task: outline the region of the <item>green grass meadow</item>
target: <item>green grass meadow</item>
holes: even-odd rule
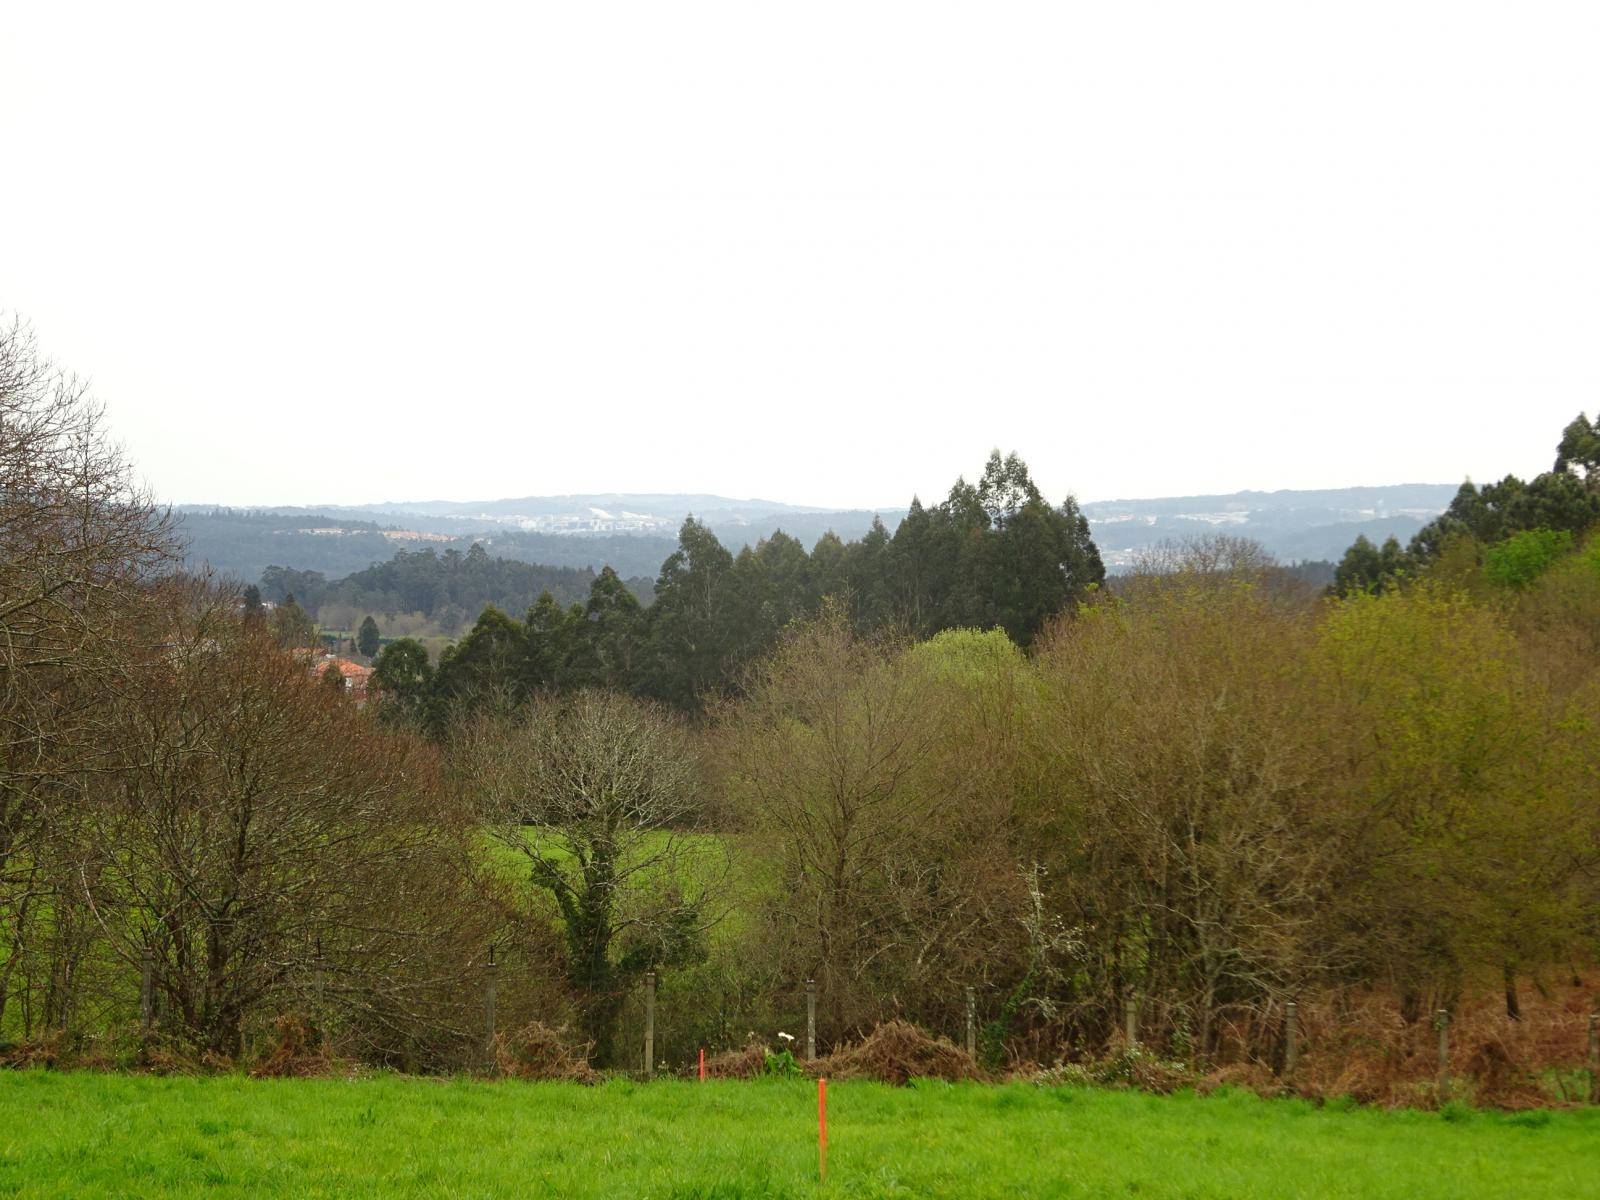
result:
[[[1233,1092],[1204,1097],[1010,1086],[922,1084],[900,1090],[862,1082],[831,1085],[829,1177],[817,1184],[815,1087],[808,1081],[610,1083],[594,1088],[563,1084],[373,1077],[350,1080],[252,1080],[241,1077],[157,1077],[28,1071],[0,1073],[0,1195],[27,1197],[103,1196],[310,1197],[1016,1197],[1585,1197],[1600,1194],[1600,1110],[1519,1114],[1390,1112],[1261,1099]]]

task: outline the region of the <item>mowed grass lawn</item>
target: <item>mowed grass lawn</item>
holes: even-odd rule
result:
[[[816,1184],[815,1089],[809,1081],[578,1085],[375,1077],[348,1081],[126,1076],[44,1072],[0,1072],[0,1195],[12,1196],[879,1197],[945,1196],[1182,1197],[1589,1197],[1600,1193],[1600,1119],[1591,1111],[1513,1116],[1474,1113],[1452,1121],[1433,1113],[1319,1109],[1299,1101],[1263,1101],[1244,1094],[1160,1097],[1132,1093],[1009,1086],[836,1084],[829,1089],[831,1146],[827,1186]]]

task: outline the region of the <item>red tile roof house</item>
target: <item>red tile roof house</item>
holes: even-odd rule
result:
[[[329,669],[336,670],[343,676],[346,690],[359,705],[368,699],[370,682],[374,669],[350,660],[327,654],[314,661],[310,669],[313,676],[320,680]]]

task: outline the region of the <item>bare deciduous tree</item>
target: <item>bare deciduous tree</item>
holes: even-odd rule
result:
[[[513,715],[484,715],[466,725],[451,749],[457,782],[479,805],[498,843],[516,853],[533,885],[548,899],[564,933],[566,975],[578,1005],[579,1023],[595,1062],[608,1065],[615,1060],[615,1031],[626,988],[648,970],[689,961],[700,952],[701,935],[715,916],[712,899],[726,867],[722,843],[699,832],[694,756],[682,724],[657,706],[609,692],[591,690],[536,701]]]
[[[65,894],[57,851],[76,813],[74,797],[88,776],[112,766],[116,740],[106,737],[107,700],[120,686],[145,582],[171,565],[174,547],[168,522],[134,484],[127,463],[103,431],[102,416],[83,384],[43,359],[28,328],[17,322],[0,329],[0,926],[9,943],[0,963],[0,1016],[14,997],[21,1001],[23,1032],[68,1026],[76,989],[70,981],[82,957],[85,932]]]
[[[165,1034],[182,1046],[230,1059],[240,1053],[249,1020],[289,1010],[311,1013],[324,1025],[336,1009],[374,1024],[420,1018],[444,940],[460,932],[464,916],[457,882],[469,870],[465,825],[440,803],[429,749],[377,729],[350,705],[313,681],[302,662],[279,649],[266,631],[239,618],[232,595],[210,593],[202,584],[175,581],[150,598],[156,619],[147,624],[146,651],[129,666],[128,686],[114,709],[113,731],[124,762],[91,793],[76,851],[83,900],[94,917],[99,942],[123,964],[126,980],[151,956]]]

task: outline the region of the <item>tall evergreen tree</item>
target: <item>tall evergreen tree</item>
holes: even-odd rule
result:
[[[944,508],[927,509],[914,496],[907,514],[895,532],[882,565],[883,587],[896,619],[910,631],[922,636],[940,627],[942,613],[956,575],[961,540]]]
[[[546,589],[525,616],[525,648],[523,672],[523,685],[529,694],[548,689],[569,687],[568,664],[574,653],[576,637],[575,620]]]
[[[1553,470],[1558,473],[1580,475],[1590,489],[1600,485],[1600,413],[1594,423],[1581,413],[1563,430]]]
[[[867,533],[859,540],[846,547],[845,564],[853,622],[859,631],[887,628],[895,619],[895,599],[891,591],[889,552],[891,537],[881,519],[875,516]]]
[[[807,612],[818,612],[822,601],[831,597],[849,603],[850,591],[847,560],[848,552],[844,542],[831,530],[818,539],[810,554],[805,608]]]
[[[998,451],[992,453],[977,486],[959,478],[943,505],[927,511],[916,501],[894,537],[892,561],[893,590],[901,616],[913,632],[924,637],[953,627],[1003,628],[1017,643],[1026,645],[1049,619],[1104,580],[1104,568],[1084,517],[1070,496],[1059,509],[1050,506],[1032,480],[1025,464],[1014,454],[1002,458]]]
[[[1385,540],[1381,550],[1364,535],[1358,535],[1337,566],[1330,591],[1338,596],[1360,593],[1378,594],[1393,587],[1410,573],[1412,568],[1411,557],[1392,536]]]
[[[608,565],[594,580],[587,603],[567,624],[569,647],[565,665],[565,686],[595,686],[626,691],[636,683],[637,662],[643,622],[642,610],[637,598]]]
[[[485,609],[467,636],[443,653],[435,679],[435,690],[443,704],[465,710],[488,709],[503,710],[519,705],[527,694],[526,670],[527,632],[524,625],[491,606]]]
[[[371,685],[380,700],[379,714],[395,712],[406,718],[420,722],[429,699],[433,673],[426,647],[418,640],[408,637],[396,639],[381,651],[374,668]]]
[[[709,528],[690,516],[680,528],[678,549],[665,561],[656,585],[652,609],[647,662],[642,683],[647,693],[681,706],[692,706],[703,692],[722,682],[732,640],[724,608],[725,595],[734,559]]]
[[[315,623],[296,601],[291,592],[273,611],[272,627],[279,645],[285,648],[300,648],[312,646],[318,636]]]
[[[381,644],[381,635],[375,619],[370,615],[365,616],[359,628],[356,640],[357,648],[362,655],[370,659],[378,654]]]

